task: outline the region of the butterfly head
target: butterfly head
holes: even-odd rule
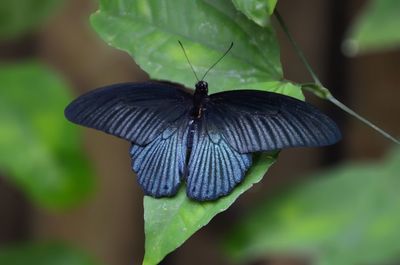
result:
[[[196,90],[196,92],[201,94],[203,95],[207,95],[208,93],[208,83],[202,80],[200,81],[198,81],[195,86]]]
[[[204,74],[202,78],[200,80],[198,77],[187,55],[182,43],[178,40],[179,45],[180,45],[187,60],[195,76],[198,81],[195,86],[196,90],[194,95],[203,96],[207,96],[208,94],[208,83],[202,80],[204,80],[204,79],[210,71],[212,69],[227,55],[232,48],[233,46],[233,41],[230,46],[222,56],[212,65],[208,69]]]

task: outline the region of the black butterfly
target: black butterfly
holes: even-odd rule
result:
[[[182,181],[186,181],[188,197],[199,201],[214,200],[231,192],[243,179],[252,162],[251,153],[303,146],[312,147],[330,145],[341,139],[340,131],[332,120],[310,104],[281,94],[254,90],[244,90],[228,91],[208,95],[208,84],[204,81],[198,81],[193,95],[185,91],[184,87],[175,84],[158,82],[117,84],[95,90],[79,97],[66,108],[65,113],[67,119],[75,123],[103,131],[130,141],[132,145],[130,152],[132,159],[132,168],[137,174],[138,182],[146,194],[155,197],[173,196],[177,193]]]
[[[201,81],[196,84],[194,95],[187,93],[180,86],[163,83],[130,83],[118,84],[92,91],[78,98],[67,107],[65,114],[70,121],[120,137],[132,142],[131,154],[133,161],[133,169],[137,174],[139,182],[146,194],[156,197],[171,196],[176,193],[182,180],[186,180],[188,196],[196,200],[212,200],[228,194],[236,185],[242,181],[246,171],[251,165],[251,153],[300,146],[322,146],[336,143],[340,138],[340,132],[332,120],[308,103],[279,94],[254,90],[245,90],[229,91],[207,95],[207,82]]]

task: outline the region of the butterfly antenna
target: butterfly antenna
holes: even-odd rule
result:
[[[203,76],[201,80],[205,80],[204,79],[211,69],[215,67],[229,52],[231,50],[233,46],[233,41],[230,46],[222,56],[209,68]]]
[[[200,81],[191,63],[190,62],[190,61],[185,50],[183,45],[179,39],[178,41],[180,45],[187,60],[187,61],[189,64],[198,82],[199,81]]]

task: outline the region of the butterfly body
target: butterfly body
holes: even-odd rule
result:
[[[138,182],[146,194],[155,197],[163,197],[175,195],[182,183],[186,182],[186,189],[188,197],[199,201],[214,200],[231,192],[243,179],[252,162],[250,153],[274,150],[288,147],[309,146],[322,146],[332,144],[340,139],[340,132],[332,120],[311,105],[293,98],[275,93],[253,90],[243,90],[229,91],[208,95],[208,84],[204,81],[199,81],[193,94],[186,92],[179,85],[155,82],[118,84],[95,90],[84,95],[75,100],[66,108],[65,115],[72,122],[102,131],[127,140],[133,144],[130,150],[133,170],[137,173]]]
[[[207,82],[203,81],[199,81],[196,85],[195,91],[193,97],[193,105],[192,118],[195,119],[199,119],[202,117],[205,107],[206,102],[208,99],[208,86]]]

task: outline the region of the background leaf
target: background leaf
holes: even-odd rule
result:
[[[364,9],[355,20],[349,31],[348,38],[345,42],[345,51],[351,55],[358,53],[363,53],[398,48],[400,48],[400,1],[396,0],[371,0],[367,4]]]
[[[80,147],[77,129],[64,118],[63,112],[64,108],[71,100],[67,87],[63,84],[55,74],[38,63],[26,63],[0,66],[0,81],[2,85],[0,91],[0,172],[6,176],[36,202],[45,207],[56,208],[71,206],[82,200],[92,188],[93,180],[91,171]]]
[[[277,3],[277,0],[232,0],[232,1],[236,8],[244,14],[250,19],[259,25],[264,27],[270,24],[270,16],[274,11],[275,7]]]
[[[14,0],[12,1],[0,1],[0,39],[7,39],[14,38],[26,33],[40,25],[55,9],[55,8],[64,1],[60,0]]]
[[[128,52],[140,66],[144,70],[154,79],[162,79],[175,81],[192,88],[196,81],[178,43],[181,40],[196,71],[200,77],[222,54],[229,46],[230,42],[234,42],[233,50],[209,74],[206,79],[209,83],[209,88],[211,93],[228,89],[234,89],[243,84],[273,81],[278,81],[283,79],[279,56],[279,48],[273,29],[269,27],[264,28],[255,24],[238,12],[229,0],[196,0],[192,1],[180,0],[173,1],[163,0],[140,0],[136,1],[124,0],[118,1],[100,0],[100,9],[92,17],[92,25],[104,40],[112,46]]]
[[[27,244],[22,245],[17,245],[10,247],[0,248],[0,264],[9,265],[25,265],[29,264],[42,265],[94,265],[98,264],[92,259],[80,251],[60,244],[37,244],[33,245]]]
[[[252,260],[271,254],[299,254],[311,256],[320,265],[329,265],[386,264],[400,255],[400,233],[398,227],[400,220],[400,197],[398,191],[400,183],[400,148],[383,163],[374,165],[369,163],[346,165],[319,175],[313,178],[308,182],[284,193],[272,200],[266,202],[246,216],[243,220],[236,224],[228,235],[225,246],[232,259],[237,261]]]

